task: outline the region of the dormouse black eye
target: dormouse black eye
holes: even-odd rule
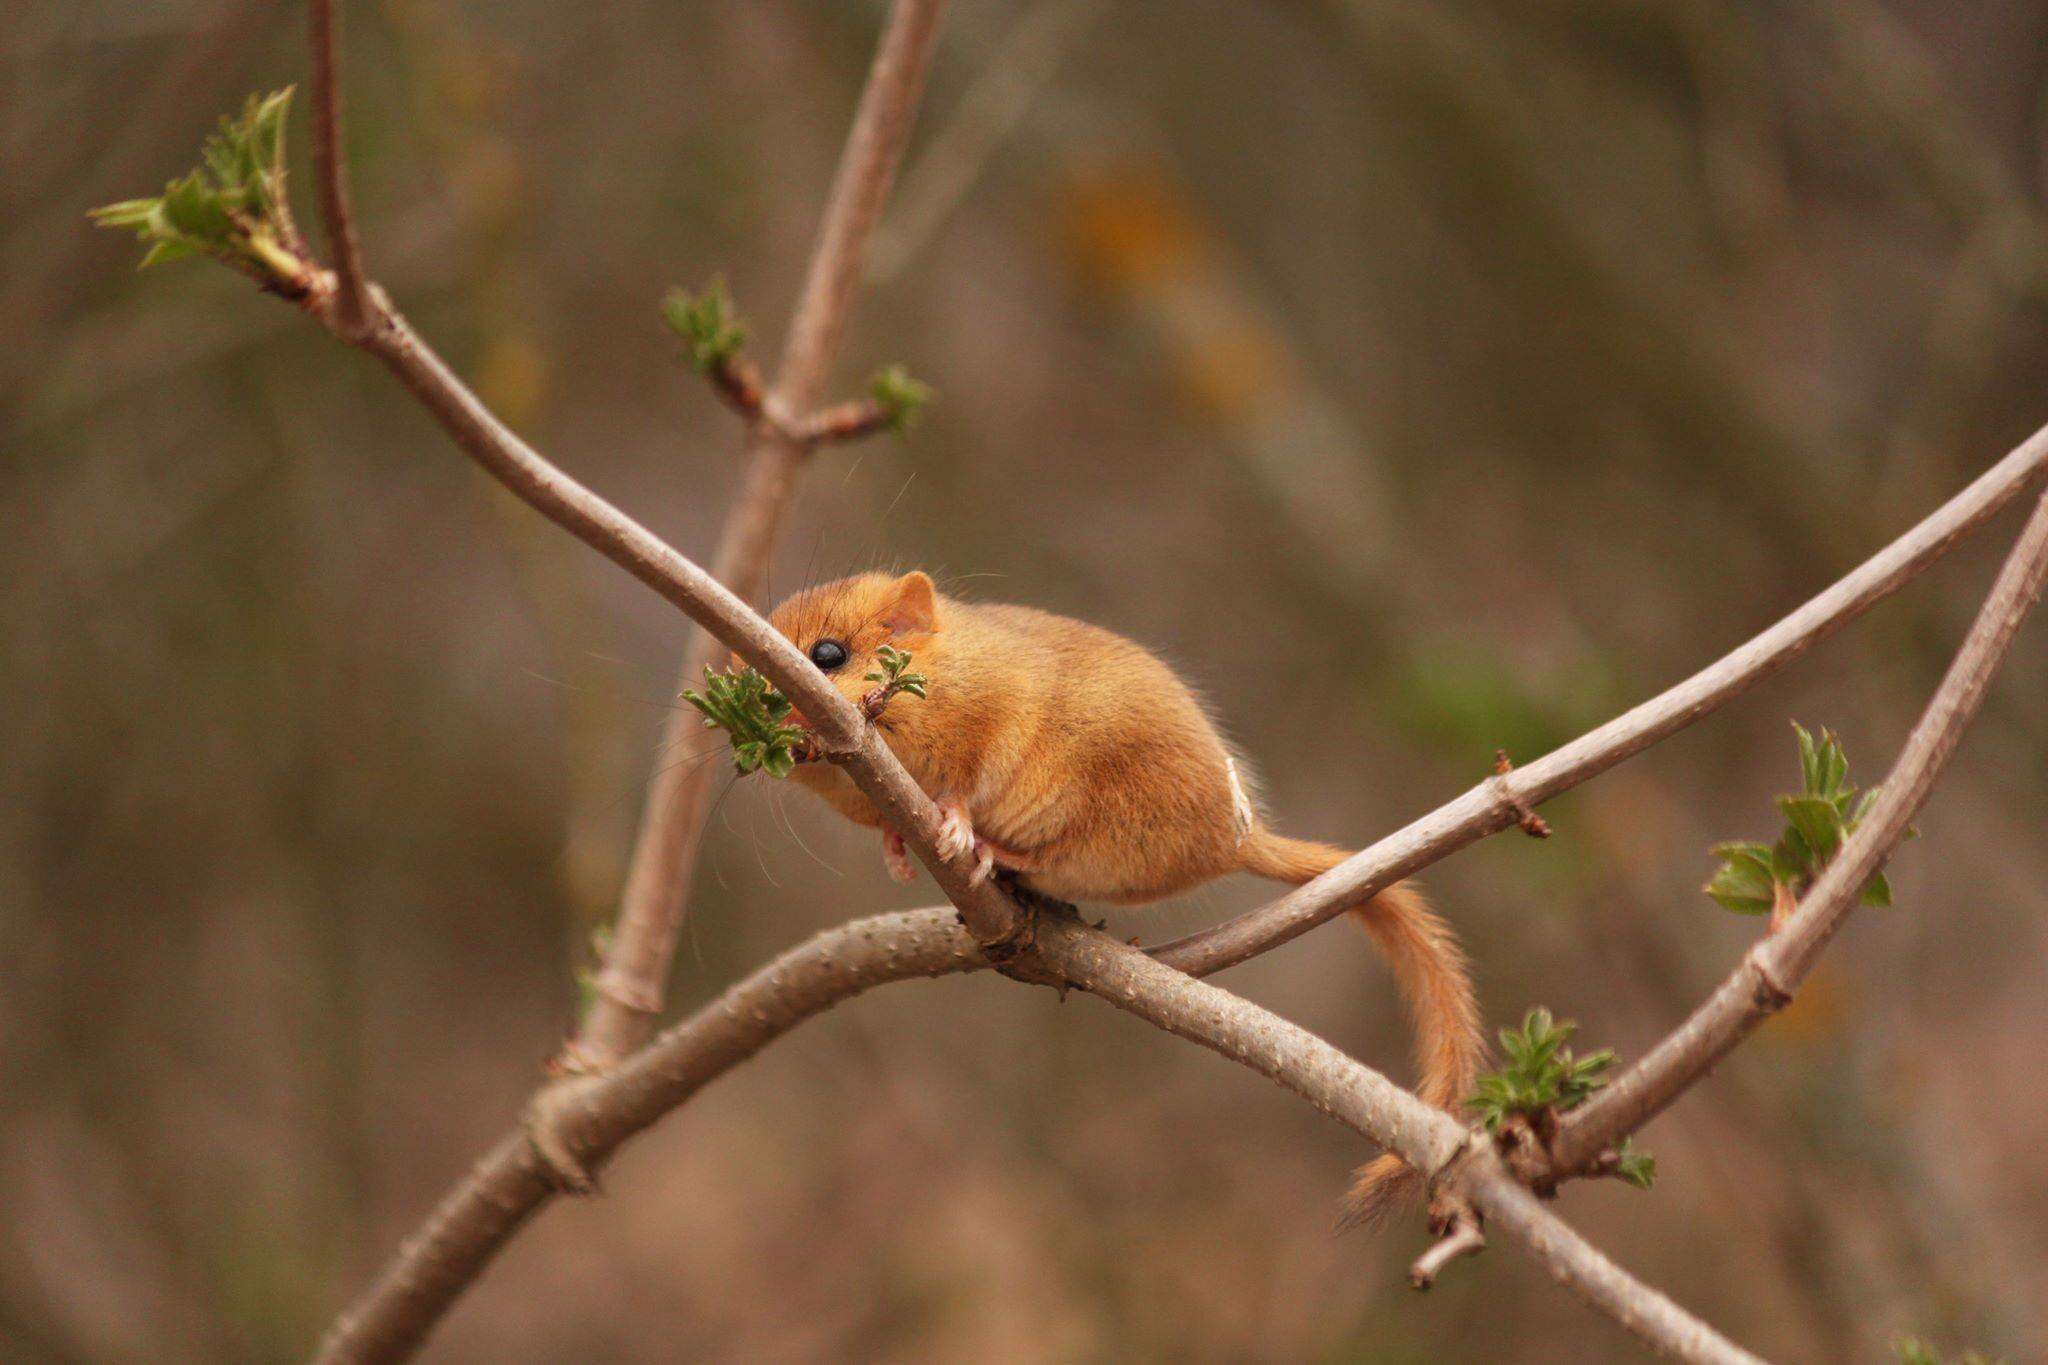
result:
[[[842,642],[829,638],[823,638],[816,641],[809,650],[809,658],[821,671],[832,672],[848,662],[849,652]]]

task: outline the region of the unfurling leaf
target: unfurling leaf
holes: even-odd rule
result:
[[[1702,890],[1723,907],[1741,914],[1766,914],[1796,903],[1839,852],[1867,814],[1876,793],[1860,793],[1848,779],[1848,760],[1838,737],[1823,727],[1818,738],[1795,723],[1801,770],[1801,792],[1778,797],[1777,804],[1786,822],[1776,842],[1769,846],[1751,842],[1725,843],[1712,849],[1721,864]],[[1880,873],[1861,888],[1862,904],[1890,905],[1890,887]]]
[[[1656,1173],[1656,1160],[1653,1155],[1635,1148],[1633,1138],[1623,1140],[1618,1152],[1614,1175],[1636,1189],[1647,1190],[1652,1187]]]
[[[701,373],[731,363],[743,347],[747,337],[747,328],[736,312],[721,277],[713,277],[701,294],[693,295],[681,288],[672,288],[662,302],[662,314],[666,323],[684,343],[690,364]]]
[[[685,688],[681,696],[704,716],[705,727],[726,730],[733,748],[735,769],[742,774],[763,770],[778,778],[788,777],[809,746],[809,733],[802,728],[784,723],[792,704],[751,666],[721,673],[706,667],[704,693]]]
[[[1818,862],[1824,863],[1838,851],[1843,834],[1843,816],[1832,801],[1818,796],[1784,796],[1777,799],[1779,808],[1793,828],[1797,830],[1806,848]]]
[[[202,147],[202,165],[168,184],[161,196],[123,201],[93,209],[90,216],[100,226],[133,230],[149,247],[142,260],[143,267],[205,253],[268,279],[281,279],[292,270],[300,251],[286,201],[284,125],[292,93],[290,87],[265,96],[250,96],[239,118],[224,118]]]
[[[928,680],[924,675],[907,671],[912,655],[884,643],[876,652],[877,668],[863,676],[865,680],[882,683],[882,687],[868,697],[868,704],[873,708],[878,708],[899,692],[925,699]]]
[[[924,408],[936,397],[931,387],[916,379],[901,364],[893,364],[878,372],[870,381],[870,396],[884,412],[888,428],[898,433],[906,432],[918,422]]]
[[[1604,1075],[1617,1061],[1615,1052],[1605,1048],[1577,1058],[1566,1045],[1578,1026],[1572,1021],[1556,1021],[1549,1010],[1540,1006],[1530,1009],[1519,1028],[1502,1028],[1498,1034],[1507,1062],[1497,1070],[1480,1075],[1466,1105],[1477,1112],[1488,1131],[1496,1133],[1509,1118],[1519,1116],[1533,1123],[1547,1122],[1581,1104],[1605,1084]],[[1614,1174],[1638,1188],[1647,1188],[1654,1175],[1654,1159],[1623,1142]]]

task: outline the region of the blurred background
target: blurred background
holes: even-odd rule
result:
[[[808,473],[775,588],[880,563],[928,566],[957,592],[1080,614],[1160,648],[1214,699],[1291,832],[1360,846],[1466,788],[1504,747],[1526,760],[1720,655],[1895,536],[2048,417],[2048,8],[2026,3],[1396,0],[989,0],[956,6],[841,371],[843,392],[900,360],[941,394],[914,434],[821,452]],[[0,18],[0,326],[0,687],[0,1356],[9,1360],[292,1359],[517,1110],[571,1025],[593,930],[609,916],[686,637],[673,611],[488,485],[381,371],[229,273],[196,263],[137,274],[135,247],[82,215],[182,172],[216,115],[303,75],[300,6],[87,1],[10,6]],[[1421,1298],[1402,1287],[1420,1226],[1336,1236],[1335,1202],[1365,1145],[1257,1077],[1088,1001],[976,979],[891,987],[799,1031],[626,1150],[600,1199],[550,1208],[463,1301],[431,1346],[436,1359],[1635,1359],[1635,1346],[1502,1245]],[[707,557],[738,476],[738,430],[658,322],[659,295],[722,273],[772,358],[881,17],[880,5],[388,1],[348,5],[350,134],[372,271],[509,422],[689,554]],[[2039,1058],[2048,1027],[2048,627],[2032,624],[1894,874],[1897,908],[1860,914],[1797,1005],[1644,1136],[1662,1171],[1655,1192],[1574,1186],[1561,1210],[1615,1255],[1750,1346],[1785,1360],[1887,1359],[1900,1332],[2027,1361],[2048,1355],[2048,1094]],[[1887,767],[2018,526],[2012,512],[1898,598],[1721,714],[1547,808],[1556,838],[1488,840],[1425,879],[1468,943],[1495,1022],[1542,1002],[1634,1057],[1724,973],[1758,930],[1701,895],[1714,841],[1774,834],[1773,796],[1798,782],[1790,720],[1838,730],[1862,779]],[[672,989],[683,1008],[825,925],[934,894],[888,882],[873,838],[763,777],[720,798]],[[1362,935],[1336,926],[1221,980],[1404,1077],[1408,1031]],[[1112,927],[1158,940],[1260,903],[1271,888],[1240,878]]]

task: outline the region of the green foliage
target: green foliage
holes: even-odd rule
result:
[[[1656,1171],[1656,1161],[1654,1156],[1635,1147],[1633,1138],[1625,1138],[1618,1150],[1615,1175],[1626,1183],[1640,1190],[1649,1190],[1654,1182]]]
[[[811,741],[807,730],[785,723],[792,704],[751,666],[723,672],[705,668],[705,693],[684,689],[682,697],[703,714],[705,727],[727,730],[737,771],[745,774],[764,769],[777,778],[788,776]]]
[[[1530,1009],[1520,1029],[1505,1028],[1498,1032],[1508,1064],[1479,1078],[1477,1095],[1467,1103],[1479,1111],[1488,1131],[1496,1131],[1511,1114],[1533,1118],[1545,1111],[1560,1112],[1576,1106],[1603,1084],[1600,1075],[1615,1063],[1615,1053],[1606,1049],[1578,1059],[1565,1045],[1578,1026],[1573,1021],[1556,1022],[1545,1007]]]
[[[1770,914],[1782,894],[1791,899],[1804,892],[1862,821],[1876,792],[1858,793],[1848,779],[1848,761],[1837,737],[1824,728],[1819,741],[1795,723],[1802,773],[1802,790],[1776,800],[1787,824],[1775,844],[1740,841],[1717,845],[1712,851],[1723,862],[1702,890],[1727,909],[1744,914]],[[1862,887],[1863,904],[1891,905],[1891,891],[1885,875],[1877,873]]]
[[[1573,1021],[1556,1021],[1546,1007],[1530,1009],[1520,1028],[1503,1028],[1498,1035],[1507,1058],[1504,1066],[1479,1078],[1475,1095],[1466,1104],[1478,1112],[1487,1131],[1497,1133],[1510,1119],[1519,1118],[1536,1127],[1547,1128],[1557,1115],[1574,1108],[1605,1084],[1604,1074],[1615,1064],[1616,1055],[1608,1048],[1577,1058],[1566,1044],[1578,1026]],[[1621,1143],[1613,1175],[1638,1189],[1649,1189],[1655,1179],[1655,1158],[1635,1148],[1632,1138]]]
[[[1959,1355],[1944,1357],[1930,1344],[1923,1339],[1911,1336],[1903,1336],[1893,1339],[1893,1348],[1901,1365],[1997,1365],[1992,1359],[1973,1349],[1966,1350]]]
[[[921,699],[925,697],[928,680],[924,675],[907,671],[912,655],[885,644],[880,647],[877,653],[878,668],[865,675],[865,680],[885,684],[873,699],[873,704],[878,707],[899,692],[906,693]]]
[[[916,379],[901,364],[893,364],[876,373],[870,381],[869,396],[885,411],[887,428],[899,434],[915,426],[925,408],[936,397],[931,387]]]
[[[271,276],[295,269],[296,234],[286,202],[284,132],[292,90],[288,87],[266,96],[250,96],[239,118],[223,118],[219,129],[204,143],[201,166],[168,184],[162,196],[118,202],[92,210],[90,217],[102,227],[133,230],[149,246],[142,267],[203,253]]]
[[[680,288],[672,288],[663,300],[662,311],[665,322],[683,342],[691,365],[700,372],[707,372],[731,363],[743,347],[748,335],[745,324],[737,314],[721,277],[714,277],[700,294],[694,295]]]

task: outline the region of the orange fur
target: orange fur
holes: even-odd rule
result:
[[[893,751],[935,801],[966,816],[979,843],[1032,890],[1063,900],[1132,904],[1153,901],[1237,870],[1293,884],[1307,882],[1349,856],[1333,846],[1287,838],[1268,829],[1249,805],[1236,775],[1241,766],[1192,691],[1166,664],[1140,646],[1101,628],[1025,607],[966,603],[938,594],[927,575],[862,574],[802,591],[774,610],[773,624],[807,653],[820,638],[840,641],[850,656],[830,677],[856,703],[876,685],[865,679],[883,643],[907,651],[929,683],[926,699],[896,697],[877,721]],[[1354,911],[1390,965],[1415,1022],[1422,1097],[1451,1109],[1469,1092],[1485,1048],[1465,960],[1450,931],[1414,889],[1398,884]],[[854,821],[879,828],[879,815],[840,770],[826,765],[802,765],[793,778]],[[1412,1185],[1412,1171],[1389,1154],[1362,1168],[1349,1200],[1355,1212],[1370,1216]]]

